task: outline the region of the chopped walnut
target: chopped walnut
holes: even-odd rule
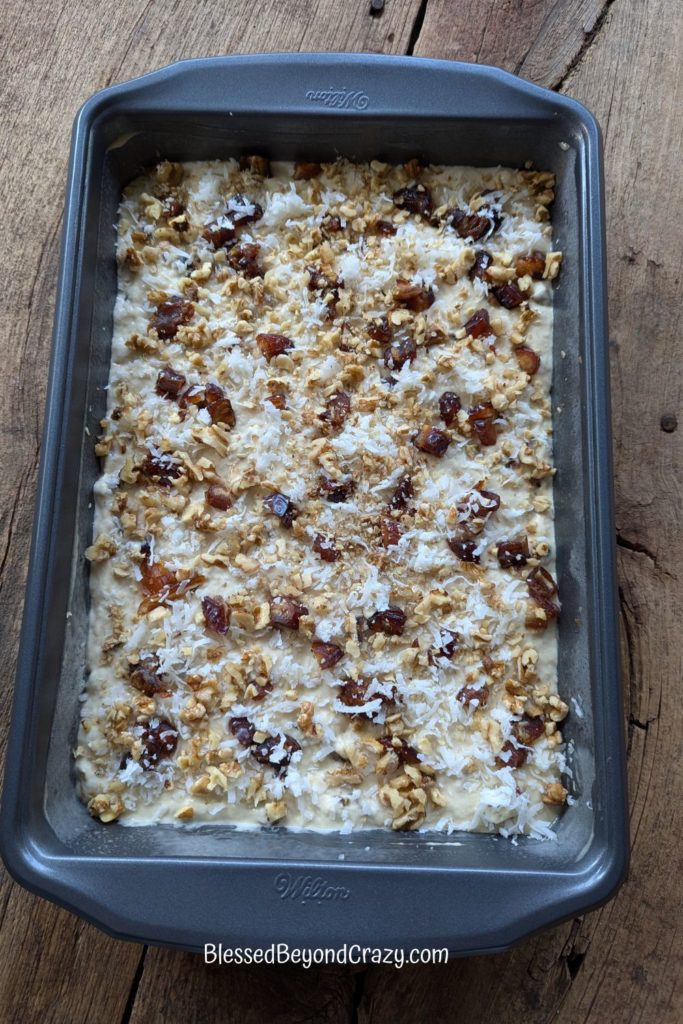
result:
[[[88,809],[93,817],[96,817],[104,823],[109,823],[117,819],[123,814],[125,807],[122,800],[118,795],[110,793],[100,793],[88,801]]]
[[[113,538],[104,534],[100,534],[92,545],[85,550],[85,556],[88,561],[97,563],[105,561],[115,555],[118,549],[118,546]]]

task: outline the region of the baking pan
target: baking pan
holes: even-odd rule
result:
[[[279,940],[298,946],[446,947],[454,954],[500,950],[535,930],[598,905],[613,894],[626,872],[628,841],[617,629],[605,293],[603,197],[600,135],[595,120],[581,105],[492,68],[409,58],[327,54],[224,57],[184,62],[97,94],[79,111],[74,128],[41,467],[2,811],[2,853],[12,875],[28,888],[80,914],[117,937],[197,950],[207,941],[254,947]],[[417,156],[436,163],[521,166],[527,161],[558,176],[553,213],[555,244],[566,256],[555,294],[554,427],[555,431],[557,563],[563,606],[559,629],[559,686],[573,711],[562,729],[569,744],[572,802],[556,825],[556,842],[475,834],[363,832],[349,835],[294,833],[275,826],[251,833],[214,825],[181,828],[105,826],[91,819],[75,792],[71,758],[85,669],[88,570],[82,553],[91,540],[91,489],[99,470],[92,443],[105,408],[116,276],[114,223],[122,186],[155,161],[224,158],[255,150],[279,159],[331,160],[337,155],[398,162]]]

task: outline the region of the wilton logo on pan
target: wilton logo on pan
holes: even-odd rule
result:
[[[326,106],[341,109],[366,110],[369,104],[369,96],[361,90],[353,91],[348,91],[344,88],[336,89],[331,87],[326,90],[308,90],[305,95],[309,101],[322,103]]]
[[[289,899],[303,903],[312,902],[321,903],[327,901],[347,900],[350,895],[350,890],[342,886],[335,886],[330,884],[323,878],[304,875],[291,876],[287,873],[278,875],[275,881],[275,889],[282,900]]]

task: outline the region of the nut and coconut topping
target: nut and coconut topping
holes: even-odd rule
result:
[[[349,831],[362,828],[473,830],[552,836],[551,822],[567,796],[561,723],[568,709],[556,693],[555,623],[561,613],[554,563],[550,383],[553,280],[561,270],[546,209],[552,199],[552,176],[537,171],[372,164],[273,163],[263,154],[246,154],[238,161],[162,165],[125,189],[118,226],[119,293],[115,314],[108,412],[95,448],[103,469],[95,490],[94,542],[87,550],[91,584],[89,664],[76,757],[80,790],[92,814],[105,823],[208,822]]]

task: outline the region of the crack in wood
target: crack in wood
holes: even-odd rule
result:
[[[122,1015],[120,1024],[129,1024],[131,1019],[144,970],[145,959],[149,948],[148,946],[144,946],[133,978],[125,1007]]]
[[[631,540],[617,530],[616,537],[617,546],[636,554],[642,554],[649,560],[657,571],[673,580],[677,580],[677,576],[669,570],[661,566],[656,555],[644,544],[640,542]]]
[[[13,504],[8,516],[6,544],[0,562],[0,592],[2,588],[2,578],[12,545],[15,521],[22,497],[22,480],[20,479]]]
[[[569,976],[570,986],[577,976],[587,954],[591,942],[585,942],[585,948],[580,950],[576,947],[582,943],[581,929],[584,922],[584,917],[574,918],[570,933],[560,954],[560,960],[563,962]]]
[[[350,1024],[359,1024],[359,1009],[364,995],[367,976],[367,970],[362,970],[355,974],[352,995],[352,1004],[351,1009]]]
[[[645,555],[652,561],[654,565],[657,565],[657,561],[656,557],[647,547],[647,546],[639,542],[632,541],[621,534],[622,533],[617,532],[616,537],[616,542],[618,546],[635,553],[640,553]]]
[[[657,720],[657,715],[643,722],[633,716],[629,716],[628,721],[629,727],[634,727],[646,732],[647,732],[651,723]]]
[[[422,0],[415,18],[411,31],[406,51],[406,55],[413,56],[424,23],[427,9],[428,0]]]
[[[556,91],[560,91],[570,76],[578,67],[589,49],[590,48],[606,22],[611,9],[617,0],[606,0],[606,1],[592,28],[584,34],[584,39],[582,44],[557,83],[551,87]]]
[[[634,639],[630,619],[631,609],[627,601],[623,587],[618,586],[618,596],[620,615],[623,625],[624,635],[626,647],[628,696],[629,706],[633,706],[635,703],[633,690],[636,686],[635,661]],[[626,754],[627,760],[630,754],[632,730],[628,729],[628,733]]]

